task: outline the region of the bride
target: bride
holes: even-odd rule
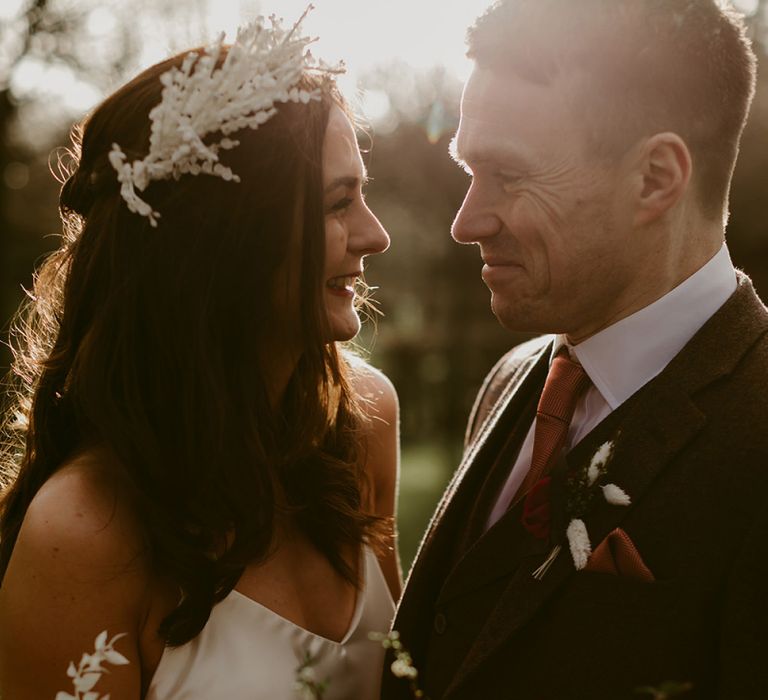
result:
[[[387,631],[400,588],[393,516],[397,475],[397,399],[389,380],[338,345],[358,333],[364,257],[385,251],[389,238],[363,199],[365,171],[346,106],[333,82],[334,69],[314,62],[298,29],[258,20],[239,33],[236,44],[183,54],[146,70],[106,100],[82,126],[80,161],[60,192],[64,242],[41,268],[21,331],[23,343],[14,367],[21,381],[2,461],[6,480],[0,519],[0,696],[17,700],[59,698],[280,700],[298,697],[298,686],[326,699],[377,699],[383,651],[367,634]]]

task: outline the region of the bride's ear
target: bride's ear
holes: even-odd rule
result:
[[[689,187],[693,167],[691,154],[686,144],[680,136],[671,132],[657,134],[647,139],[640,150],[638,162],[638,186],[636,194],[636,203],[634,222],[636,226],[646,225],[661,217],[681,200]]]

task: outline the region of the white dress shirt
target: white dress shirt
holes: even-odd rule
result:
[[[695,273],[658,300],[597,333],[575,346],[569,345],[564,335],[555,336],[550,362],[564,345],[572,357],[581,364],[593,383],[578,401],[566,440],[565,449],[569,450],[614,410],[662,371],[705,323],[725,302],[737,288],[737,278],[727,248],[724,243],[718,253]],[[487,522],[488,529],[506,512],[530,467],[534,441],[534,419],[513,467]]]

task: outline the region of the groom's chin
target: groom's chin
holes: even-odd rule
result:
[[[527,309],[522,306],[501,298],[497,295],[493,293],[491,301],[491,309],[498,322],[507,330],[515,332],[528,333],[544,333],[548,332],[542,328],[544,324],[539,320],[532,316],[529,309]]]

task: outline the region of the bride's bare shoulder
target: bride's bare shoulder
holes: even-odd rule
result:
[[[95,637],[105,630],[111,635],[126,633],[118,648],[130,664],[116,667],[99,682],[99,689],[117,699],[140,697],[142,663],[138,641],[148,609],[151,577],[136,516],[123,481],[117,476],[107,455],[88,451],[63,464],[40,488],[29,504],[0,588],[0,683],[5,697],[52,697],[69,683],[65,672],[70,661],[93,649]]]
[[[392,383],[385,374],[357,357],[351,364],[352,385],[368,418],[368,429],[365,444],[365,467],[370,479],[373,513],[392,520],[392,539],[379,555],[379,560],[393,598],[398,600],[401,590],[402,575],[397,555],[395,519],[399,470],[399,409],[397,393]]]
[[[365,466],[373,485],[374,508],[377,514],[387,517],[394,515],[397,482],[399,471],[399,407],[397,393],[392,383],[385,374],[359,358],[348,361],[351,371],[351,384],[368,419],[366,433]]]
[[[398,399],[396,390],[390,379],[380,370],[376,368],[358,356],[351,353],[346,353],[345,358],[350,369],[350,377],[352,386],[365,412],[372,421],[373,430],[381,429],[383,424],[388,426],[395,427],[398,419]]]
[[[142,546],[139,524],[127,484],[113,455],[107,450],[93,449],[82,452],[61,465],[39,490],[30,503],[20,532],[17,547],[30,547],[42,555],[41,549],[64,556],[69,562],[91,566],[99,564],[105,567],[134,564]]]

